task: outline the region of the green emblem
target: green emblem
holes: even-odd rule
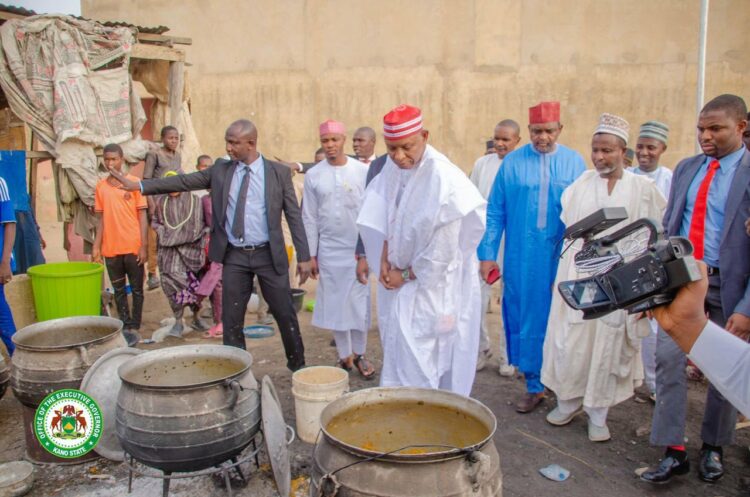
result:
[[[44,449],[56,456],[62,458],[76,458],[84,455],[92,450],[97,444],[101,436],[103,423],[101,411],[95,400],[85,393],[74,389],[62,389],[54,392],[47,396],[37,408],[34,423],[34,430],[37,438]]]

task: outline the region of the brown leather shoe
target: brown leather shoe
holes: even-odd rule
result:
[[[544,393],[527,393],[516,403],[516,411],[520,413],[528,413],[533,411],[545,398]]]

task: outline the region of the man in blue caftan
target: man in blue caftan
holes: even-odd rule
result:
[[[585,170],[584,160],[578,153],[556,142],[562,130],[559,102],[543,102],[529,109],[529,130],[531,143],[507,155],[495,179],[487,208],[487,228],[483,239],[478,248],[481,275],[485,282],[492,271],[499,268],[496,262],[500,241],[505,232],[504,289],[502,309],[510,364],[518,367],[525,377],[527,392],[516,404],[516,410],[521,413],[532,412],[544,399],[544,388],[540,380],[543,345],[563,234],[565,227],[560,220],[561,208],[561,196],[565,188],[576,180]]]

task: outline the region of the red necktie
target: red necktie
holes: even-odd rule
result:
[[[696,198],[692,215],[689,234],[689,238],[693,245],[694,249],[694,257],[699,260],[702,260],[704,256],[704,244],[705,222],[708,194],[710,186],[716,171],[720,166],[719,160],[713,160],[710,163],[706,174],[700,185]]]

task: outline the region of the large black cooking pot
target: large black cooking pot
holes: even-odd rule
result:
[[[122,365],[118,370],[122,383],[117,402],[116,415],[116,430],[118,439],[126,452],[145,465],[170,473],[197,471],[217,465],[239,454],[251,441],[260,428],[261,416],[259,388],[251,371],[252,357],[246,350],[221,345],[187,345],[147,352]]]

